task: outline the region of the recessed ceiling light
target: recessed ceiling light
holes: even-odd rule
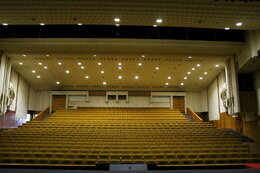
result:
[[[101,74],[104,74],[106,72],[102,71],[101,70]]]
[[[180,83],[180,85],[184,85],[184,83]]]
[[[172,79],[172,77],[170,76],[168,76],[168,79]]]
[[[81,69],[85,69],[85,67],[83,66],[81,66]]]
[[[40,62],[38,62],[38,65],[42,65],[42,63]]]
[[[230,28],[228,27],[223,28],[226,30],[230,30]]]
[[[204,77],[199,77],[200,80],[204,79],[202,78]]]
[[[101,84],[105,85],[108,83],[104,82]]]
[[[142,66],[142,63],[138,63],[138,66]]]
[[[88,77],[90,76],[85,76],[86,79],[90,78]]]
[[[3,23],[3,26],[8,26],[8,24],[7,23]]]
[[[122,76],[118,76],[118,79],[122,79]]]
[[[38,76],[35,77],[40,78],[42,77],[38,75]]]
[[[32,70],[32,73],[36,73],[36,71],[34,70]]]
[[[46,56],[50,56],[48,53]]]
[[[200,67],[202,65],[198,64],[197,63],[197,67]]]
[[[19,62],[19,65],[23,65],[23,63],[21,62]]]
[[[41,27],[42,26],[46,25],[44,23],[40,23]]]
[[[69,74],[71,72],[68,70],[66,70],[65,73]]]
[[[93,55],[95,57],[98,55]]]
[[[192,68],[192,70],[195,70],[195,68]]]
[[[123,65],[121,64],[123,63],[118,63],[119,66]]]
[[[44,69],[47,69],[49,67],[45,66],[44,65]]]
[[[144,58],[146,56],[144,55],[140,56]]]
[[[116,22],[120,22],[120,18],[115,18],[114,21]]]
[[[123,68],[120,66],[117,68],[120,70]]]
[[[62,65],[62,63],[60,62],[58,62],[58,65]]]
[[[204,75],[207,75],[209,73],[205,72],[204,71]]]
[[[82,65],[82,63],[80,62],[76,63],[79,65]]]
[[[56,84],[59,85],[61,83],[58,81],[56,81]]]
[[[188,72],[186,73],[190,75],[191,73],[192,72]]]
[[[242,26],[244,24],[242,22],[238,22],[237,24],[236,22],[236,26]]]
[[[184,77],[185,80],[189,78],[185,77]]]
[[[161,19],[157,19],[156,22],[158,23],[162,23],[163,20]]]
[[[102,65],[102,63],[100,62],[98,62],[98,65]]]
[[[139,76],[135,76],[135,79],[139,79]]]
[[[121,25],[119,24],[114,24],[118,27]]]
[[[192,56],[187,57],[190,59],[192,59]]]
[[[169,83],[165,83],[165,85],[169,85]]]
[[[159,67],[154,68],[157,70],[159,70]]]
[[[215,67],[219,67],[219,64],[216,64]]]
[[[26,57],[26,55],[24,54],[21,56]]]
[[[81,23],[76,24],[80,26],[83,24]]]
[[[153,27],[157,27],[157,25],[153,25]]]

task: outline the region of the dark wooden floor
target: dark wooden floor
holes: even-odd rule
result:
[[[5,129],[16,128],[21,125],[27,121],[27,119],[21,119],[15,118],[15,113],[10,112],[4,115],[5,116],[0,116],[0,129]]]

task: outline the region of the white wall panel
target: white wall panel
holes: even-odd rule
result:
[[[14,111],[16,111],[16,105],[18,90],[18,80],[19,76],[17,72],[13,69],[11,70],[10,83],[10,87],[12,87],[15,93],[15,97],[13,101],[11,106],[10,106],[9,110]]]
[[[20,76],[19,77],[18,92],[17,99],[17,103],[16,118],[25,119],[27,118],[28,98],[29,100],[29,86],[25,80]]]
[[[200,98],[201,96],[200,92],[187,92],[186,96],[187,102],[186,100],[187,106],[187,107],[191,109],[195,112],[201,112]]]
[[[218,92],[217,81],[217,79],[216,79],[209,85],[208,90],[208,101],[209,115],[209,119],[210,121],[214,120],[218,120],[220,119],[219,114],[220,113],[219,110]]]
[[[207,89],[204,89],[204,90],[200,92],[200,112],[208,112],[208,98]]]

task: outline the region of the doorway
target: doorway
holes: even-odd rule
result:
[[[184,96],[173,96],[173,109],[177,109],[184,113],[185,111],[185,100]]]
[[[52,111],[55,111],[61,109],[66,109],[66,95],[53,95],[52,98]]]

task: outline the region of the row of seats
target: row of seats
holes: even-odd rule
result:
[[[94,166],[101,163],[152,163],[161,166],[230,164],[260,163],[260,153],[250,152],[250,148],[248,144],[243,144],[240,138],[226,132],[217,129],[208,122],[189,122],[178,110],[145,108],[87,108],[89,109],[69,110],[59,110],[43,121],[32,121],[27,123],[12,131],[0,134],[0,164],[37,164],[60,165],[89,166]]]

